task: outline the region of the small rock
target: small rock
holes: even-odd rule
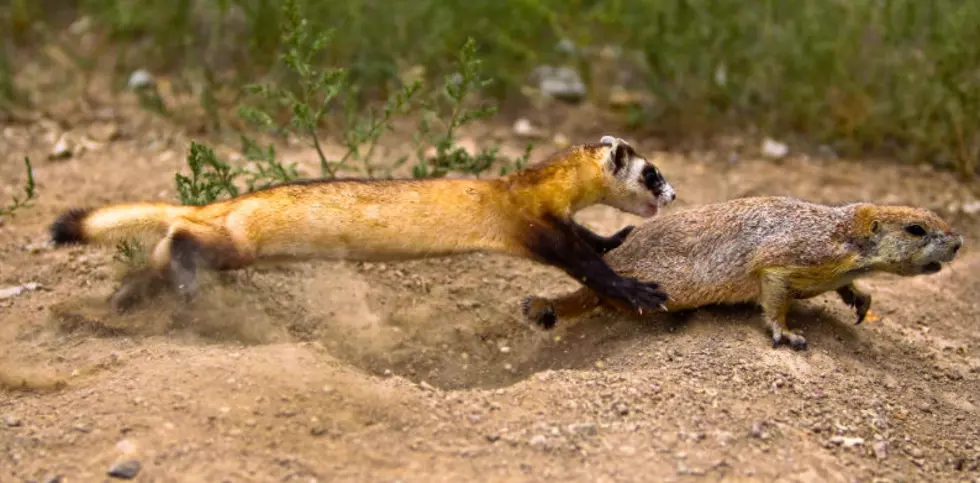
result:
[[[116,443],[116,449],[120,452],[124,454],[131,454],[135,453],[137,448],[135,444],[131,440],[127,439],[124,439]]]
[[[855,437],[833,436],[829,441],[829,443],[847,448],[850,448],[864,443],[864,439],[859,437]]]
[[[763,421],[756,421],[752,423],[751,436],[757,438],[762,438],[763,434]]]
[[[770,138],[766,138],[762,144],[761,151],[764,156],[774,159],[779,159],[787,155],[789,151],[789,149],[787,145],[774,140]]]
[[[4,424],[9,427],[19,427],[22,423],[20,419],[15,416],[9,415],[5,415],[3,419]]]
[[[118,139],[121,134],[119,127],[113,123],[105,123],[94,126],[89,129],[89,136],[94,140],[98,142],[105,143]]]
[[[966,202],[962,205],[961,210],[964,214],[971,215],[975,215],[980,213],[980,200],[973,200],[975,201]]]
[[[486,436],[487,440],[492,443],[497,441],[500,439],[500,435],[495,433]]]
[[[0,289],[0,300],[7,299],[17,296],[25,292],[41,288],[41,285],[36,283],[26,283],[23,285],[19,285],[15,287],[9,287]]]
[[[899,384],[898,380],[894,376],[890,375],[886,375],[883,382],[886,389],[893,390],[898,388]]]
[[[137,460],[126,460],[113,465],[107,473],[111,477],[122,479],[134,479],[141,469],[141,463]]]
[[[70,137],[68,133],[63,133],[55,143],[50,154],[49,154],[48,159],[53,160],[65,159],[71,157],[74,153],[76,144]]]
[[[528,119],[524,118],[520,118],[515,123],[513,127],[513,132],[518,136],[524,138],[540,138],[543,134],[540,129],[534,127]]]
[[[43,480],[44,482],[45,483],[62,483],[63,479],[63,475],[59,474],[55,474],[55,475],[50,476]]]
[[[627,404],[621,402],[614,405],[614,409],[618,415],[623,416],[625,416],[629,414],[629,408]]]
[[[568,425],[568,431],[571,433],[589,435],[595,435],[598,433],[596,425],[592,423],[580,423],[576,424]]]
[[[503,346],[499,348],[499,350],[500,352],[505,354],[510,353],[511,349],[511,348],[507,346]]]
[[[586,95],[586,87],[579,73],[575,70],[566,66],[559,67],[541,66],[534,71],[538,80],[538,87],[543,95],[571,103],[576,103],[582,101]]]
[[[151,86],[155,81],[152,75],[148,71],[140,69],[141,70],[134,71],[129,78],[128,83],[128,87],[135,90]]]
[[[556,50],[562,53],[568,54],[572,54],[576,53],[577,49],[575,43],[571,40],[567,38],[563,38],[556,44]]]
[[[906,453],[910,456],[917,459],[921,458],[925,455],[922,450],[914,446],[907,446],[905,449]]]
[[[624,454],[624,455],[631,456],[635,454],[636,453],[636,449],[632,446],[627,446],[625,445],[620,447],[620,452]]]
[[[321,425],[317,425],[312,427],[311,426],[310,433],[312,436],[321,436],[327,433],[328,429],[325,427]]]
[[[77,423],[72,426],[72,429],[79,432],[83,433],[87,433],[91,432],[91,428],[86,425],[82,423]]]
[[[547,438],[542,435],[536,435],[531,438],[529,442],[530,446],[537,448],[544,448],[547,444]]]
[[[884,441],[878,441],[873,444],[873,451],[876,458],[880,460],[883,460],[887,458],[887,443]]]

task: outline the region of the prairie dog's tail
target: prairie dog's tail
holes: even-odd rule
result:
[[[50,226],[50,234],[55,246],[74,244],[109,243],[144,237],[150,235],[164,236],[172,223],[179,217],[195,211],[198,207],[173,205],[164,203],[132,203],[112,205],[95,209],[71,209],[61,214]]]

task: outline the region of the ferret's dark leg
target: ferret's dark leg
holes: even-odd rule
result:
[[[124,280],[123,284],[111,298],[111,303],[120,312],[132,306],[140,299],[156,295],[168,285],[187,303],[197,296],[199,289],[197,274],[198,267],[213,270],[224,270],[238,268],[247,265],[248,259],[240,254],[223,230],[204,225],[183,223],[172,228],[169,234],[156,245],[151,257],[151,265],[149,269],[137,273],[129,280]]]
[[[604,254],[620,246],[631,232],[636,228],[631,225],[625,227],[609,237],[604,237],[593,232],[587,228],[572,221],[570,225],[576,234],[589,245],[592,249],[600,254]]]
[[[527,248],[538,261],[558,267],[602,297],[614,300],[626,305],[628,309],[639,311],[648,310],[664,310],[663,304],[667,299],[667,294],[659,289],[659,284],[655,282],[642,282],[636,279],[624,277],[615,272],[589,244],[578,235],[575,228],[569,223],[559,220],[548,220],[544,222],[528,221],[529,229],[526,233]]]

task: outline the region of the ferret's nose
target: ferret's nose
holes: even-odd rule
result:
[[[676,192],[671,192],[670,197],[671,201],[674,201],[676,198]]]
[[[961,247],[962,246],[962,242],[958,241],[954,243],[951,249],[954,255],[955,254],[956,254]]]

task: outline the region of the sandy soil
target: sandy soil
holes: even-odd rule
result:
[[[748,194],[788,194],[820,201],[870,200],[918,204],[936,209],[968,238],[959,259],[938,275],[914,278],[880,277],[867,280],[881,322],[854,326],[850,309],[829,295],[794,305],[790,324],[805,328],[811,350],[772,349],[758,310],[751,307],[705,309],[683,322],[661,315],[637,322],[600,313],[546,335],[521,324],[516,302],[527,293],[555,294],[576,286],[556,269],[504,257],[477,255],[395,264],[313,263],[258,270],[213,280],[192,312],[165,300],[125,316],[110,315],[104,301],[117,283],[113,250],[88,247],[53,250],[46,246],[46,227],[63,208],[129,200],[175,198],[173,172],[182,167],[189,138],[166,122],[143,113],[120,114],[109,107],[70,119],[7,124],[0,147],[0,200],[19,190],[24,154],[34,157],[40,198],[34,207],[0,223],[0,288],[37,282],[39,288],[0,300],[0,481],[104,481],[113,464],[138,459],[142,481],[980,481],[980,334],[980,256],[974,247],[980,224],[958,207],[977,196],[949,175],[918,167],[795,157],[776,163],[747,155],[730,162],[728,151],[675,155],[653,152],[654,140],[635,141],[667,175],[680,194],[674,209]],[[105,141],[68,159],[47,160],[54,130]],[[608,234],[638,219],[606,208],[590,208],[580,219],[598,231]],[[607,134],[601,126],[587,125],[566,133],[575,143]],[[511,139],[508,147],[520,152],[521,142]]]

